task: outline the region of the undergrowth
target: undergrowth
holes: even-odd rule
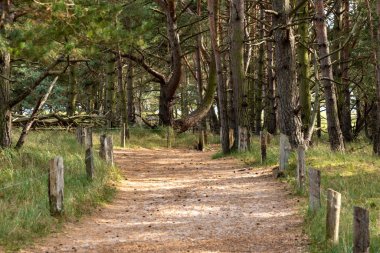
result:
[[[308,169],[310,167],[321,170],[322,176],[321,188],[322,208],[315,214],[311,214],[308,210],[307,201],[304,201],[305,205],[303,211],[305,219],[305,229],[309,236],[310,240],[310,252],[315,253],[351,253],[353,242],[353,206],[359,206],[368,209],[370,213],[370,224],[371,246],[370,252],[375,253],[380,252],[380,159],[372,155],[372,149],[371,144],[366,141],[361,139],[347,145],[347,150],[345,154],[331,152],[327,140],[323,139],[316,142],[306,153],[306,162]],[[326,195],[328,187],[342,193],[342,205],[340,223],[339,245],[335,246],[330,246],[325,239],[326,229],[325,225],[326,221]],[[243,153],[232,153],[231,155],[256,168],[259,168],[278,165],[279,156],[279,148],[278,138],[275,138],[268,147],[268,159],[265,164],[261,164],[259,138],[253,136],[252,151]],[[289,168],[285,179],[294,187],[294,191],[299,194],[303,194],[306,200],[308,192],[301,193],[297,192],[295,178],[296,162],[296,158],[295,154],[291,154],[289,161]],[[214,159],[223,155],[219,153],[214,156]]]
[[[118,178],[117,168],[110,168],[95,155],[95,179],[91,182],[87,179],[84,160],[84,150],[75,139],[75,134],[61,131],[57,132],[31,132],[22,150],[6,149],[0,151],[0,243],[6,251],[14,251],[30,243],[36,238],[57,230],[61,227],[63,221],[75,220],[84,214],[90,213],[93,208],[111,199],[115,191],[114,183]],[[64,160],[65,173],[64,204],[64,215],[60,218],[50,217],[48,198],[48,176],[49,160],[57,156],[62,156]]]

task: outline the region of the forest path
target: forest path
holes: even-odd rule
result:
[[[21,252],[108,252],[258,252],[262,253],[277,252],[286,253],[305,252],[307,241],[302,233],[302,218],[298,213],[299,200],[292,195],[286,184],[272,179],[270,170],[253,170],[243,169],[243,164],[232,158],[211,159],[212,152],[208,151],[203,153],[191,150],[157,150],[140,149],[136,150],[115,150],[116,162],[126,179],[120,183],[116,197],[113,202],[78,222],[67,224],[62,232],[47,237],[30,249]]]

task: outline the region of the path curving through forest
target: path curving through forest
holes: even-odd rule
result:
[[[286,253],[305,252],[307,241],[302,232],[302,219],[297,208],[299,206],[297,197],[293,196],[286,184],[273,180],[269,170],[248,170],[234,158],[211,159],[212,152],[208,151],[203,153],[191,150],[159,150],[138,149],[134,150],[115,151],[116,161],[126,179],[120,183],[118,193],[114,201],[90,216],[82,219],[78,222],[67,224],[62,232],[50,235],[31,248],[20,252],[100,252],[104,253],[119,252],[235,252]]]

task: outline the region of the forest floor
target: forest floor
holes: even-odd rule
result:
[[[61,232],[53,234],[39,241],[31,248],[22,250],[23,253],[30,252],[154,252],[281,252],[306,252],[308,242],[302,230],[303,217],[300,213],[301,199],[293,194],[288,184],[277,181],[272,178],[270,169],[258,169],[244,168],[244,164],[231,157],[216,159],[210,159],[214,151],[200,152],[182,149],[144,149],[115,150],[116,163],[125,178],[119,183],[117,194],[113,202],[97,209],[93,214],[73,223],[68,223]]]

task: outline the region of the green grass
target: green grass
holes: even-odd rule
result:
[[[352,252],[352,246],[353,206],[358,206],[366,208],[370,211],[371,252],[376,253],[380,252],[380,158],[373,156],[371,144],[364,140],[359,140],[353,143],[347,145],[347,152],[344,154],[331,152],[327,141],[324,139],[317,143],[310,149],[306,152],[307,166],[321,170],[322,174],[322,209],[315,214],[309,213],[307,206],[304,206],[303,212],[305,217],[305,229],[309,235],[311,242],[310,251],[317,253],[348,253]],[[342,193],[342,206],[340,224],[340,238],[339,245],[332,247],[327,244],[325,239],[326,195],[328,187]],[[240,153],[233,153],[232,155],[248,164],[257,168],[275,165],[278,165],[278,142],[277,138],[269,145],[268,152],[268,160],[265,164],[261,164],[259,141],[257,137],[253,137],[252,152]],[[296,158],[294,154],[291,154],[289,162],[289,168],[286,179],[296,190],[295,178]],[[307,198],[307,191],[303,195]],[[222,155],[218,154],[214,157],[219,157]]]
[[[95,178],[91,183],[86,176],[84,161],[84,149],[75,141],[75,134],[62,131],[56,132],[31,132],[22,150],[5,149],[0,151],[0,244],[8,251],[14,251],[21,247],[30,243],[37,237],[43,236],[53,231],[59,230],[63,222],[69,220],[76,220],[84,214],[90,213],[93,208],[111,199],[115,192],[115,188],[112,183],[118,179],[118,173],[116,169],[107,167],[105,163],[95,156]],[[50,216],[49,211],[47,182],[49,161],[55,156],[62,156],[64,160],[65,172],[65,182],[64,203],[65,211],[64,216],[58,219]]]

